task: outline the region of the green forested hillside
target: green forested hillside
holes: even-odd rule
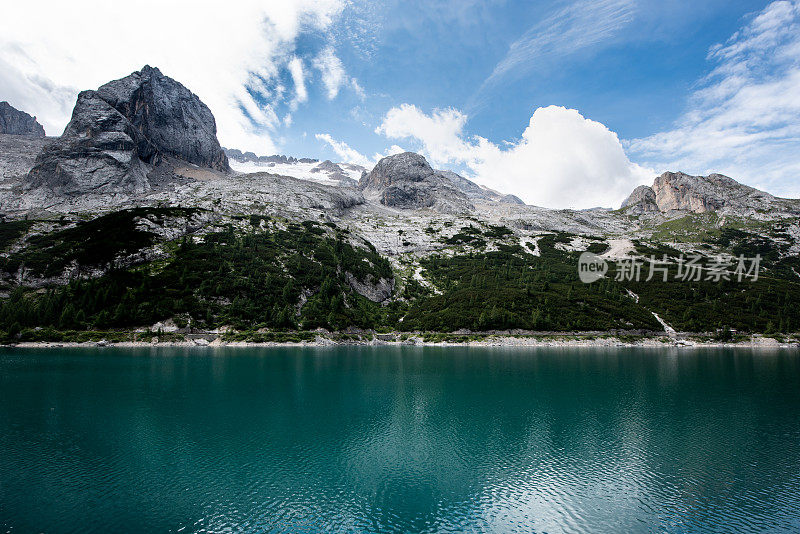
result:
[[[509,228],[469,226],[443,241],[445,251],[413,259],[422,276],[421,280],[391,264],[373,246],[332,223],[285,221],[261,216],[213,217],[201,210],[176,208],[142,208],[115,212],[92,220],[47,222],[21,221],[0,223],[5,249],[0,259],[4,297],[0,303],[0,336],[8,341],[27,329],[42,327],[58,330],[132,330],[170,319],[178,325],[206,329],[228,326],[240,331],[365,329],[435,332],[509,330],[558,331],[661,330],[654,311],[680,331],[711,332],[727,327],[746,332],[793,332],[800,328],[800,261],[769,241],[741,230],[719,232],[705,246],[734,253],[763,254],[763,270],[758,282],[615,281],[613,269],[606,279],[583,285],[577,277],[577,252],[566,252],[563,245],[575,236],[551,233],[538,238],[538,251],[520,245]],[[636,243],[641,256],[678,254],[674,248],[656,243]],[[600,254],[609,246],[600,238],[591,238],[589,249]],[[379,299],[363,288],[386,291]],[[25,236],[31,227],[41,230]]]

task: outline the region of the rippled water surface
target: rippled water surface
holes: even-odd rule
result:
[[[260,349],[52,349],[47,351],[0,349],[0,532],[96,532],[387,531],[420,532],[460,531],[723,532],[800,531],[800,354],[796,352],[552,349],[378,348]]]

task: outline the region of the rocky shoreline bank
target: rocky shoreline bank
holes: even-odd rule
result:
[[[594,336],[571,335],[551,336],[521,335],[491,335],[479,338],[461,338],[440,334],[432,336],[398,334],[394,335],[381,334],[370,339],[365,338],[317,336],[308,340],[263,341],[241,340],[228,340],[218,337],[209,340],[209,336],[196,335],[179,339],[160,339],[154,336],[150,340],[124,341],[111,341],[104,339],[97,341],[24,341],[2,345],[11,348],[99,348],[108,347],[131,348],[156,347],[189,347],[206,348],[229,347],[315,347],[338,346],[425,346],[448,347],[531,347],[602,348],[617,347],[662,348],[668,347],[683,348],[733,348],[800,349],[800,339],[796,337],[741,336],[737,340],[724,341],[709,339],[703,336],[689,336],[679,339],[663,336],[643,336],[639,337],[606,335]]]

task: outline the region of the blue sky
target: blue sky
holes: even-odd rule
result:
[[[574,49],[556,44],[549,49],[531,51],[512,72],[489,79],[514,42],[570,4],[562,2],[468,2],[432,1],[390,2],[366,15],[355,5],[344,11],[341,30],[335,31],[336,49],[349,74],[357,79],[368,95],[361,102],[350,93],[328,102],[320,79],[310,87],[309,103],[293,114],[294,124],[284,132],[287,152],[325,154],[314,138],[303,138],[301,134],[324,130],[369,154],[385,150],[386,140],[370,135],[390,107],[409,102],[424,110],[453,107],[469,115],[466,129],[496,142],[518,138],[535,108],[552,104],[580,110],[585,116],[605,124],[624,138],[643,137],[670,125],[685,107],[694,83],[710,69],[706,57],[710,45],[724,41],[742,26],[742,16],[765,7],[765,2],[712,0],[705,2],[616,2],[624,17],[595,41]],[[322,43],[314,36],[300,37],[298,51],[311,57]],[[348,17],[365,19],[372,27],[364,34],[349,34]]]
[[[215,112],[222,143],[262,154],[278,153],[371,164],[381,156],[403,149],[423,152],[435,166],[454,169],[483,184],[549,207],[615,206],[634,185],[648,183],[664,169],[700,173],[718,171],[776,194],[800,197],[800,120],[800,7],[797,1],[581,0],[577,1],[425,0],[364,2],[356,0],[287,0],[230,2],[222,13],[211,2],[176,2],[160,9],[162,22],[121,13],[97,0],[63,3],[34,0],[12,10],[0,25],[0,97],[40,117],[51,135],[63,129],[78,90],[93,87],[150,63],[194,90]]]

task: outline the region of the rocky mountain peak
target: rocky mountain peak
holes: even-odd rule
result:
[[[5,101],[0,102],[0,134],[18,135],[35,138],[41,138],[45,137],[45,131],[42,125],[38,123],[35,117],[15,108]]]
[[[217,139],[215,119],[208,107],[193,93],[177,81],[162,74],[159,69],[145,65],[141,70],[121,79],[109,82],[98,88],[97,95],[128,119],[137,130],[164,155],[169,155],[197,165],[223,171],[229,170],[227,158]]]
[[[369,173],[364,172],[359,182],[359,186],[366,198],[375,200],[387,206],[403,209],[411,209],[430,208],[440,212],[455,213],[474,210],[474,207],[467,196],[439,171],[435,171],[423,156],[409,151],[382,158]]]
[[[44,147],[28,177],[28,188],[47,187],[57,193],[71,195],[89,192],[141,193],[170,180],[170,171],[161,164],[173,159],[222,172],[229,172],[228,160],[217,139],[215,119],[206,105],[194,94],[178,82],[164,75],[156,68],[145,66],[142,70],[106,84],[95,91],[84,91],[79,94],[71,119],[62,135]]]
[[[514,195],[505,195],[482,186],[451,171],[433,169],[422,155],[410,151],[382,158],[369,173],[363,172],[358,185],[368,199],[372,197],[386,205],[403,208],[430,207],[442,212],[461,212],[475,209],[471,201],[486,201],[510,204],[524,205],[524,202]]]
[[[715,173],[705,176],[694,176],[679,172],[666,172],[655,178],[652,187],[638,186],[623,203],[622,207],[636,213],[666,213],[674,211],[700,213],[719,211],[740,215],[749,215],[759,211],[778,209],[797,209],[796,201],[777,198],[765,192],[740,183],[730,177]]]
[[[383,158],[379,161],[370,173],[363,177],[359,185],[361,189],[385,188],[401,182],[423,182],[434,173],[433,169],[422,155],[411,152],[405,152]]]
[[[769,200],[774,197],[765,193],[739,183],[731,178],[718,174],[711,174],[707,176],[693,176],[680,172],[665,172],[654,180],[653,188],[660,211],[679,210],[701,213],[718,210],[725,207],[744,208],[754,200]]]

